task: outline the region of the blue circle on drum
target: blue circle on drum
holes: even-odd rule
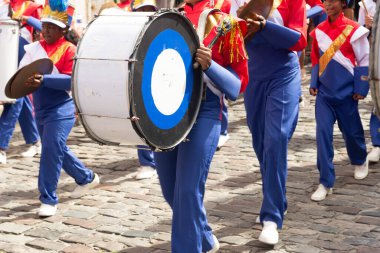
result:
[[[145,56],[142,79],[142,95],[147,114],[151,120],[158,128],[166,130],[175,127],[181,120],[187,111],[191,98],[193,86],[193,69],[192,56],[187,43],[181,34],[172,29],[166,29],[157,35],[151,43]],[[186,85],[184,97],[178,109],[172,115],[165,115],[160,112],[155,105],[152,94],[151,83],[152,74],[154,65],[160,53],[167,49],[172,49],[177,51],[183,60],[186,72]]]

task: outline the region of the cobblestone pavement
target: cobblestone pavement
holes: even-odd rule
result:
[[[380,164],[370,164],[370,175],[365,180],[359,181],[353,179],[353,168],[349,163],[344,144],[339,131],[335,129],[335,162],[337,177],[334,194],[319,203],[312,202],[309,197],[318,184],[318,173],[316,167],[314,100],[307,93],[307,81],[302,85],[306,99],[304,107],[301,107],[298,126],[289,147],[289,171],[287,189],[289,208],[283,229],[280,233],[281,242],[273,248],[260,243],[257,239],[261,228],[255,221],[259,211],[261,200],[261,183],[258,162],[251,147],[251,138],[245,122],[245,113],[242,99],[230,104],[230,140],[214,157],[208,182],[205,201],[210,223],[221,244],[221,252],[368,252],[373,253],[380,252]],[[128,147],[108,146],[100,146],[87,138],[81,126],[73,128],[68,144],[83,162],[101,176],[101,185],[80,199],[70,199],[69,195],[75,186],[74,181],[64,173],[60,179],[58,193],[60,200],[56,216],[40,220],[35,213],[39,206],[37,184],[39,158],[23,159],[19,155],[25,148],[20,130],[18,128],[9,148],[8,165],[0,165],[0,252],[78,252],[82,253],[93,252],[170,252],[170,235],[171,213],[169,207],[162,198],[157,178],[137,181],[132,178],[138,166],[136,150]],[[371,107],[370,100],[366,99],[360,106],[363,124],[365,128],[367,145],[370,149],[370,143],[368,127]]]

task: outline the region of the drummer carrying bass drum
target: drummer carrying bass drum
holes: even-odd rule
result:
[[[217,26],[211,26],[211,31],[206,31],[203,43],[196,53],[196,60],[205,72],[204,76],[207,85],[205,98],[202,102],[196,122],[187,137],[188,141],[180,143],[174,150],[167,152],[155,152],[156,167],[164,197],[173,210],[172,231],[172,253],[187,253],[216,252],[219,248],[219,244],[207,220],[205,208],[203,202],[205,191],[205,186],[212,158],[216,150],[220,133],[221,123],[221,109],[223,94],[232,101],[237,98],[240,92],[244,91],[248,81],[247,57],[244,49],[243,36],[245,32],[245,23],[241,23],[226,14],[218,12],[209,15],[209,19],[215,20],[217,24],[221,24],[224,19],[229,19],[232,27],[231,31],[217,41],[211,49],[206,47],[215,36]],[[200,15],[203,11],[215,7],[210,0],[187,0],[183,10],[194,26],[198,27]]]

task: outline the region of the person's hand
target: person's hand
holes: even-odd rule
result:
[[[247,34],[253,34],[257,32],[262,30],[265,26],[266,25],[266,21],[264,17],[255,13],[251,13],[253,14],[248,18],[246,20],[248,26],[248,30]]]
[[[38,88],[42,83],[43,79],[43,75],[42,75],[38,73],[36,74],[35,74],[29,77],[26,82],[25,85],[29,87],[34,87]]]
[[[363,100],[365,97],[359,94],[355,93],[353,96],[353,99],[356,100]]]
[[[206,70],[210,67],[212,58],[212,50],[202,44],[197,50],[195,60],[201,65],[202,69],[202,70]]]
[[[318,94],[318,89],[316,88],[309,88],[309,91],[310,95],[315,96]]]
[[[240,17],[240,15],[243,9],[247,4],[247,3],[246,1],[243,5],[238,8],[236,12],[238,17],[239,15]]]
[[[373,24],[373,17],[372,17],[368,15],[366,15],[365,20],[365,26],[370,29],[372,28]]]

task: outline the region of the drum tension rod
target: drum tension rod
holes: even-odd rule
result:
[[[121,61],[132,62],[136,62],[139,60],[135,59],[109,59],[97,58],[93,58],[79,57],[75,56],[74,59],[74,61],[81,60],[95,60],[104,61],[102,60],[107,61]]]

